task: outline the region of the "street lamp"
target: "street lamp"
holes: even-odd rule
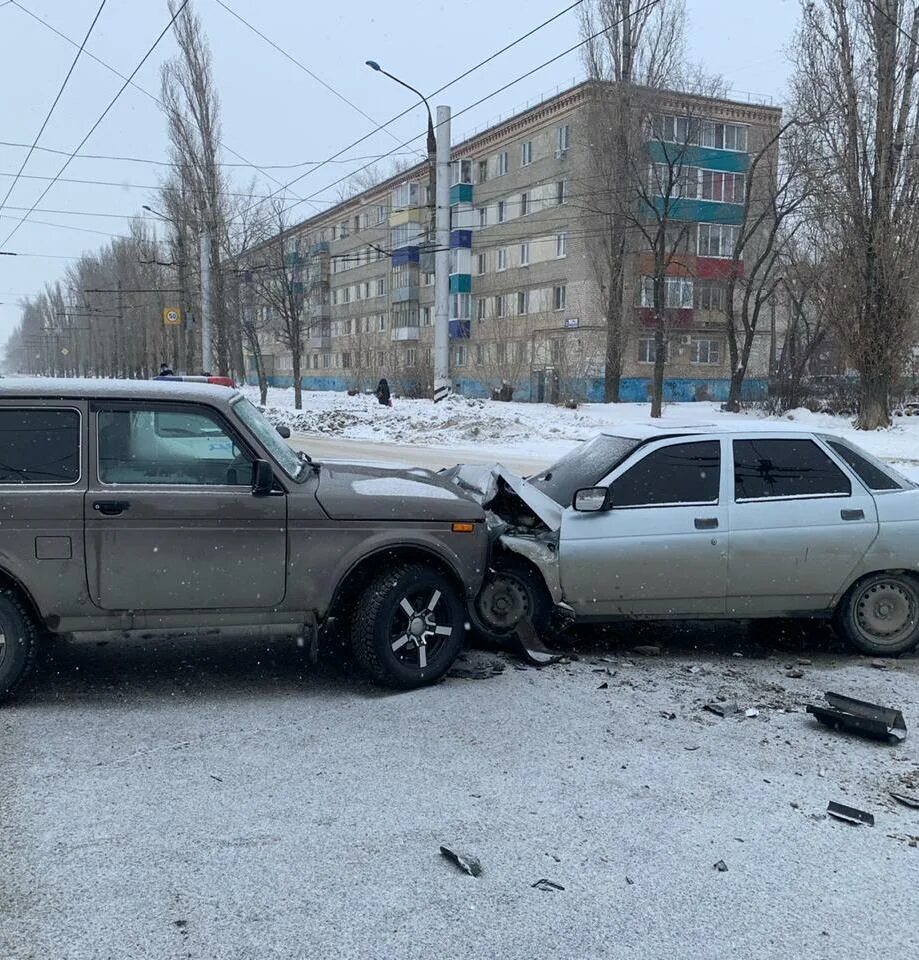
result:
[[[432,221],[435,270],[434,378],[434,402],[447,397],[452,389],[449,374],[449,259],[450,237],[449,183],[451,154],[450,137],[450,108],[445,106],[437,106],[437,134],[428,100],[419,90],[383,69],[377,61],[367,60],[366,65],[417,95],[424,103],[428,116],[427,148],[430,173],[429,202],[433,214]]]

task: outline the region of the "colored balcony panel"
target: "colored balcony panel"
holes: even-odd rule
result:
[[[449,335],[450,339],[468,339],[470,336],[471,325],[469,320],[461,320],[451,319],[449,322]]]
[[[665,276],[681,276],[690,277],[695,276],[697,257],[692,254],[679,253],[673,255],[665,270]],[[655,256],[649,251],[640,253],[637,259],[639,273],[643,276],[652,276],[655,272]],[[693,247],[695,245],[695,230],[691,227],[692,232],[690,235]]]
[[[410,263],[418,263],[420,258],[419,249],[417,246],[410,246],[397,249],[392,252],[391,259],[391,265],[394,267]]]
[[[416,341],[420,339],[420,326],[398,326],[391,329],[391,341]]]
[[[673,221],[686,221],[702,223],[740,224],[743,220],[743,205],[693,199],[671,199],[668,204],[661,196],[653,199],[656,212],[660,216],[664,216]],[[644,217],[649,215],[645,208]]]
[[[472,184],[466,183],[459,183],[452,186],[449,193],[449,202],[451,206],[461,203],[472,203],[473,197],[473,188]]]
[[[656,163],[669,164],[675,167],[697,167],[713,170],[742,173],[748,171],[750,164],[750,154],[706,147],[651,141],[648,144],[649,158]]]
[[[449,291],[451,294],[464,293],[471,293],[471,276],[468,274],[452,274],[449,279]]]
[[[666,328],[684,328],[692,325],[694,314],[693,309],[666,308],[665,313]],[[654,327],[656,322],[653,308],[639,307],[636,312],[640,324],[645,327]]]
[[[318,256],[329,253],[329,245],[328,241],[318,241],[320,242],[313,243],[310,248],[310,256]]]
[[[734,261],[728,258],[698,257],[696,261],[696,268],[695,275],[701,279],[729,279],[733,271],[737,277],[744,277],[744,265],[742,261],[736,264],[736,271],[734,271]]]
[[[450,239],[450,247],[453,249],[471,249],[472,245],[472,230],[451,230]]]
[[[393,303],[405,302],[418,299],[419,293],[419,289],[417,285],[410,285],[391,289],[391,299]]]
[[[429,216],[428,209],[423,207],[411,207],[392,212],[389,217],[389,227],[395,227],[411,223],[423,223]]]

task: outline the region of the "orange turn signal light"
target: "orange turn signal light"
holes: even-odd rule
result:
[[[451,528],[454,533],[473,533],[475,528],[473,522],[453,522]]]

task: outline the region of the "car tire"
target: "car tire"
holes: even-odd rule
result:
[[[919,581],[914,576],[904,573],[889,572],[872,574],[858,581],[848,592],[838,606],[834,619],[835,628],[845,640],[863,653],[874,656],[893,656],[907,652],[919,644]]]
[[[419,564],[400,564],[375,577],[358,598],[352,624],[352,647],[359,665],[378,684],[401,689],[412,689],[431,684],[442,678],[452,665],[462,645],[464,637],[464,604],[459,591],[452,581],[438,571]]]
[[[0,589],[0,703],[10,698],[35,665],[38,648],[38,631],[32,615],[17,592],[8,588]]]
[[[524,619],[528,619],[537,637],[541,637],[547,630],[551,616],[552,606],[544,584],[539,574],[526,563],[500,556],[493,564],[473,605],[472,617],[477,633],[490,642],[499,646],[506,646],[515,637],[518,624]]]

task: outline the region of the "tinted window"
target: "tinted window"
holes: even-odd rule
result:
[[[80,419],[77,411],[46,409],[0,409],[0,484],[38,484],[42,483],[69,484],[78,481],[80,472]]]
[[[866,455],[843,443],[837,441],[827,440],[828,445],[842,458],[865,485],[872,490],[882,490],[901,489],[900,483],[887,474],[881,466],[869,459]]]
[[[755,439],[733,441],[735,480],[735,496],[736,500],[781,497],[803,497],[851,493],[851,485],[843,473],[814,442],[806,439],[796,440]]]
[[[717,502],[719,495],[720,469],[720,445],[718,441],[701,441],[675,444],[661,448],[649,454],[613,482],[612,500],[614,507],[683,503],[706,503]]]
[[[99,478],[105,484],[173,484],[251,486],[252,466],[250,457],[240,449],[217,418],[203,410],[162,411],[133,409],[100,411],[98,418]]]
[[[589,442],[578,446],[546,470],[530,478],[530,482],[562,506],[571,506],[575,490],[596,485],[638,446],[638,440],[602,435]]]

